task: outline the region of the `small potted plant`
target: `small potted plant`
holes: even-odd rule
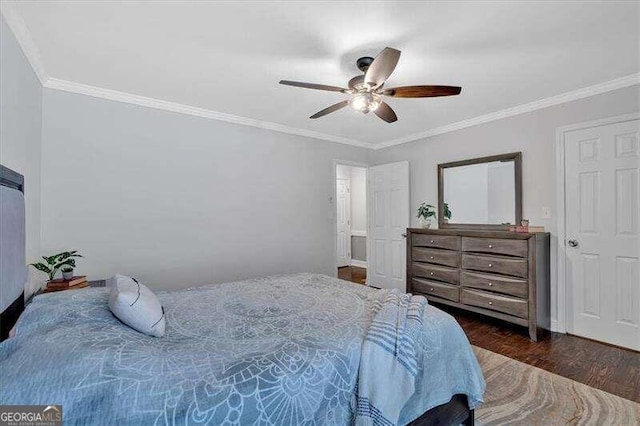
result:
[[[72,279],[74,275],[73,274],[74,269],[73,268],[69,266],[66,266],[61,268],[62,275],[64,280],[68,281]]]
[[[436,218],[436,210],[434,206],[426,203],[422,203],[418,208],[417,212],[417,216],[419,220],[422,227],[426,229],[430,228],[431,224],[431,218]]]
[[[444,220],[445,223],[448,223],[452,216],[451,210],[450,209],[447,203],[443,203],[443,211],[442,213]]]
[[[45,262],[33,263],[32,266],[38,270],[48,274],[50,281],[54,280],[55,276],[59,270],[62,270],[63,278],[67,280],[73,277],[73,269],[76,265],[74,257],[84,257],[75,251],[68,251],[49,256],[42,256]]]

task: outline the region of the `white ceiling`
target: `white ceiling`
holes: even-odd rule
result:
[[[219,2],[153,1],[137,2],[23,1],[6,3],[23,22],[43,66],[50,77],[196,107],[373,144],[383,144],[454,123],[640,72],[640,14],[638,2],[425,2]],[[346,86],[347,80],[359,73],[354,62],[359,56],[375,56],[385,45],[402,50],[400,62],[386,87],[419,84],[462,85],[463,95],[449,98],[387,100],[397,113],[400,121],[388,125],[372,114],[366,116],[347,108],[315,121],[308,116],[347,97],[343,94],[280,86],[278,80],[282,79]]]

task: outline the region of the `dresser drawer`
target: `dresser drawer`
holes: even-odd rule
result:
[[[467,287],[481,289],[526,298],[528,295],[528,280],[502,276],[471,272],[465,271],[461,271],[460,282],[462,286]]]
[[[412,262],[412,273],[414,276],[426,278],[455,284],[459,284],[459,270],[452,268],[417,262]]]
[[[483,271],[526,278],[528,275],[528,263],[527,259],[513,258],[493,256],[484,256],[480,255],[462,254],[462,269]]]
[[[528,253],[528,241],[524,240],[502,239],[483,238],[471,237],[462,237],[462,251],[469,252],[478,252],[485,253],[506,255],[522,257],[527,257]]]
[[[460,250],[460,237],[456,236],[436,235],[427,234],[423,234],[414,233],[412,236],[412,246],[422,246],[427,247],[440,248],[452,250]]]
[[[470,290],[462,288],[460,296],[461,298],[461,303],[501,312],[507,314],[522,318],[528,318],[528,303],[526,300],[475,290]]]
[[[459,288],[455,286],[436,282],[417,278],[412,279],[412,288],[413,292],[423,293],[429,295],[431,295],[459,303]]]
[[[457,251],[434,249],[419,247],[412,247],[412,259],[416,261],[425,262],[449,266],[456,268],[460,266],[460,253]]]

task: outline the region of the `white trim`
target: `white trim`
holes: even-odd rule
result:
[[[7,2],[2,1],[0,4],[0,11],[10,29],[13,33],[24,54],[41,84],[44,85],[49,77],[43,65],[39,51],[36,46],[24,21],[18,12]]]
[[[352,266],[363,268],[365,268],[366,269],[368,265],[366,261],[351,259],[350,264]]]
[[[418,133],[376,144],[284,125],[205,109],[184,104],[161,100],[54,78],[50,78],[42,85],[47,88],[64,91],[152,108],[244,125],[285,133],[376,150],[459,130],[564,103],[631,86],[640,84],[640,72],[628,76],[536,101],[469,119],[453,123]]]
[[[367,235],[367,234],[366,230],[351,230],[351,236],[354,237],[366,237]]]
[[[217,120],[284,133],[366,148],[372,148],[372,144],[361,141],[293,127],[271,122],[257,120],[236,115],[219,112],[197,107],[132,94],[54,78],[49,78],[43,86],[47,88],[85,95],[162,110]]]
[[[566,313],[564,309],[566,305],[565,274],[565,177],[564,130],[557,129],[556,134],[556,145],[555,149],[556,153],[556,200],[557,220],[556,275],[555,289],[551,281],[551,307],[556,306],[556,319],[551,321],[551,331],[562,333],[566,333]]]
[[[566,282],[566,261],[565,243],[566,237],[565,182],[566,178],[565,171],[566,164],[565,159],[565,141],[566,133],[573,131],[617,123],[640,119],[640,112],[632,113],[574,124],[557,128],[556,133],[556,196],[557,222],[557,275],[555,288],[551,287],[551,304],[556,306],[556,320],[552,320],[551,325],[552,330],[563,333],[571,331],[570,322],[568,316],[570,312],[568,308],[568,290]]]
[[[413,141],[470,127],[502,119],[580,99],[615,90],[626,87],[640,84],[640,73],[636,73],[631,75],[594,85],[517,106],[446,125],[377,144],[372,148],[376,150]]]

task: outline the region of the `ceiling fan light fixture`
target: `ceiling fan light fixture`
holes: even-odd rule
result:
[[[386,46],[376,57],[363,57],[358,59],[357,66],[364,74],[353,77],[347,83],[348,88],[319,84],[285,80],[281,80],[280,84],[297,87],[333,92],[339,92],[343,94],[352,95],[351,99],[345,99],[312,115],[309,119],[316,119],[337,111],[349,105],[355,110],[366,114],[373,111],[379,118],[388,123],[392,123],[398,120],[397,116],[389,104],[382,100],[382,95],[397,98],[424,98],[459,95],[462,88],[457,86],[429,85],[419,85],[387,88],[383,87],[394,70],[399,60],[401,51]]]
[[[371,111],[375,111],[381,103],[381,97],[375,93],[367,92],[362,92],[355,95],[350,101],[350,106],[357,111],[367,113]]]

